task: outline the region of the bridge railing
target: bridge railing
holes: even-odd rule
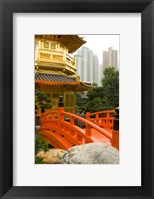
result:
[[[113,129],[113,124],[114,120],[115,110],[108,110],[104,111],[96,112],[94,113],[86,112],[86,119],[92,122],[98,126],[105,128]]]
[[[90,121],[79,116],[68,112],[65,112],[62,107],[61,107],[59,111],[51,111],[47,113],[43,113],[41,116],[41,129],[59,129],[59,132],[61,129],[65,129],[65,131],[69,132],[71,136],[74,135],[78,141],[83,141],[84,139],[84,143],[92,142],[93,141],[92,136],[92,128],[93,128],[101,134],[103,135],[111,141],[112,139],[112,135],[108,132]],[[79,120],[80,122],[84,123],[86,127],[85,132],[84,134],[83,132],[84,130],[79,127],[75,125],[75,120]],[[65,121],[65,116],[69,117],[70,119],[69,121]],[[57,119],[57,115],[58,113],[58,117]]]
[[[112,138],[111,134],[109,133],[105,130],[101,128],[95,124],[89,121],[88,120],[74,114],[67,112],[60,112],[61,118],[60,116],[60,121],[62,118],[62,121],[65,115],[70,117],[70,125],[75,125],[75,120],[79,120],[80,122],[84,123],[86,127],[85,132],[85,133],[87,136],[91,136],[91,129],[93,128],[98,131],[98,132],[102,134],[106,137],[111,140]]]
[[[67,112],[64,111],[64,108],[62,100],[58,103],[59,107],[58,110],[54,110],[50,111],[47,113],[43,113],[41,116],[41,129],[44,130],[51,130],[54,132],[58,133],[61,137],[66,136],[69,141],[70,144],[70,141],[72,145],[76,144],[80,144],[92,142],[94,141],[94,137],[92,135],[92,129],[94,129],[98,132],[103,135],[110,140],[111,144],[118,149],[119,149],[119,127],[114,128],[112,134],[105,130],[106,129],[100,128],[103,126],[107,128],[113,128],[113,120],[115,120],[116,119],[112,116],[116,114],[118,116],[116,116],[118,123],[117,127],[119,124],[119,109],[114,111],[115,110],[104,111],[93,113],[87,113],[86,115],[86,119],[74,114]],[[76,120],[78,120],[83,123],[85,124],[86,129],[84,130],[74,124]],[[69,121],[65,121],[65,117],[69,117]]]

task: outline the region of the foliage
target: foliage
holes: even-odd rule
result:
[[[102,87],[95,87],[90,91],[89,91],[87,95],[89,99],[90,100],[91,100],[98,97],[98,98],[102,98],[103,94],[103,90]]]
[[[80,97],[84,95],[84,93],[82,92],[78,93],[77,92],[76,100],[77,108],[77,112],[81,113],[85,111],[87,100],[87,98],[84,98]]]
[[[49,144],[48,142],[42,140],[42,136],[38,134],[36,134],[35,141],[35,154],[36,154],[40,151],[45,151],[45,152],[49,150],[50,149]]]
[[[93,87],[97,87],[98,86],[97,83],[93,82],[92,85]]]
[[[43,162],[43,158],[41,157],[39,157],[35,156],[35,164],[45,164]]]
[[[112,108],[114,108],[118,106],[119,106],[119,71],[117,70],[113,67],[109,67],[104,70],[104,77],[106,78],[102,79],[102,85],[105,99],[109,102],[109,106]]]
[[[119,71],[117,70],[113,67],[109,67],[104,70],[104,77],[102,80],[102,86],[100,87],[98,87],[95,85],[94,84],[92,90],[88,92],[87,97],[89,98],[85,99],[79,98],[79,95],[77,98],[77,104],[80,110],[87,112],[95,112],[105,110],[110,110],[114,109],[119,106]]]
[[[35,92],[35,104],[39,106],[38,108],[45,109],[51,109],[52,105],[51,107],[51,100],[48,95],[47,95],[43,92],[36,89]]]

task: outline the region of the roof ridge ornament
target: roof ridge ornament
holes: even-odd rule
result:
[[[80,75],[76,76],[76,81],[79,82],[80,82],[80,76],[78,76]]]

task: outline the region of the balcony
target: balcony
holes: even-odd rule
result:
[[[58,70],[65,71],[66,74],[71,75],[75,74],[76,72],[76,67],[75,60],[67,54],[64,53],[59,51],[52,51],[52,52],[48,50],[40,49],[35,55],[35,61],[40,68],[47,68],[53,70]]]
[[[76,70],[75,61],[72,57],[71,57],[68,55],[66,55],[66,62],[68,66],[71,66],[75,68]]]

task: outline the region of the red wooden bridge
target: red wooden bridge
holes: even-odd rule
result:
[[[86,119],[75,114],[69,113],[70,112],[65,112],[63,107],[59,107],[59,109],[55,111],[50,111],[47,113],[43,113],[41,116],[41,127],[39,131],[39,134],[41,134],[44,140],[48,141],[54,148],[60,148],[65,150],[73,146],[88,143],[95,142],[99,142],[106,143],[115,147],[119,150],[119,131],[115,130],[113,130],[113,124],[115,111],[114,110],[104,111],[94,113],[90,114],[91,113],[86,113]],[[84,124],[85,128],[82,128],[76,125],[77,121],[78,121],[83,124]]]

